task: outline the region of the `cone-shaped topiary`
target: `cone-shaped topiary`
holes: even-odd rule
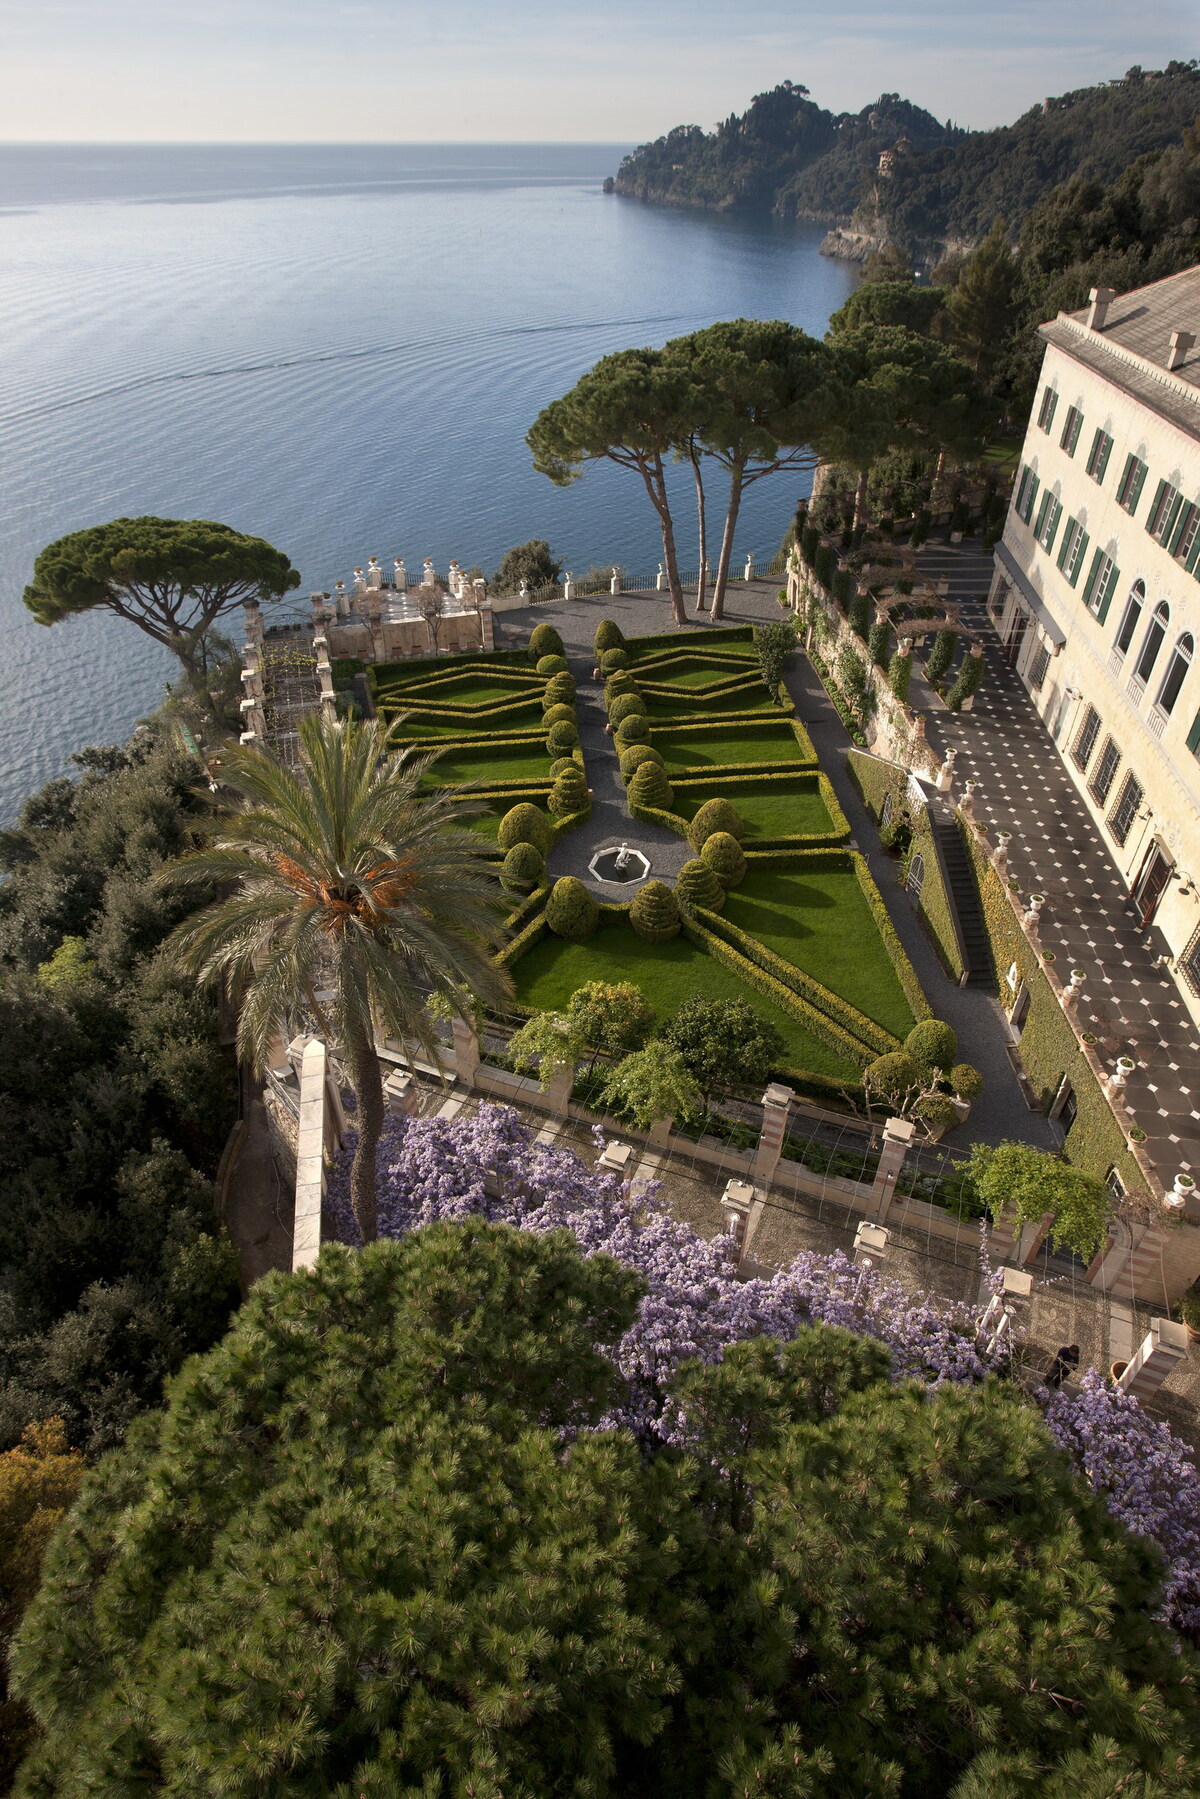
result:
[[[739,885],[746,873],[746,858],[737,839],[728,833],[716,832],[709,836],[701,851],[701,859],[717,876],[727,891]]]
[[[636,770],[646,762],[653,762],[663,767],[663,757],[651,744],[635,744],[621,751],[619,761],[620,774],[628,781]]]
[[[529,641],[529,651],[535,662],[546,656],[564,657],[564,644],[559,632],[550,624],[544,623],[536,626],[531,633]]]
[[[651,943],[668,941],[678,935],[681,925],[679,908],[674,891],[661,881],[653,880],[644,884],[636,894],[630,908],[630,923],[637,934],[644,940]]]
[[[926,1074],[943,1074],[954,1065],[957,1055],[957,1039],[955,1031],[949,1024],[933,1019],[927,1019],[914,1026],[905,1040],[904,1049]]]
[[[556,779],[547,801],[548,809],[556,817],[561,818],[580,812],[587,803],[587,790],[586,779],[582,770],[573,764]]]
[[[565,719],[553,724],[549,731],[546,742],[549,753],[556,757],[579,747],[579,735],[575,724]]]
[[[623,720],[615,730],[615,738],[618,746],[622,749],[631,744],[649,742],[650,728],[648,720],[643,714],[635,713]]]
[[[674,801],[673,790],[661,765],[652,761],[646,761],[636,770],[629,784],[627,792],[631,807],[635,805],[669,811]]]
[[[559,703],[550,706],[543,712],[543,725],[548,730],[553,726],[561,722],[566,722],[577,728],[578,721],[575,706]]]
[[[676,892],[679,903],[685,908],[701,907],[713,911],[720,911],[726,903],[726,892],[719,877],[709,865],[698,857],[685,863],[679,873],[676,883]]]
[[[545,915],[548,927],[555,935],[571,941],[583,941],[595,932],[599,924],[598,904],[580,880],[574,877],[562,877],[555,882],[546,905]]]
[[[627,694],[613,698],[608,708],[609,718],[615,729],[625,718],[635,715],[648,716],[648,709],[645,702],[639,695]]]
[[[551,677],[568,671],[568,665],[566,659],[561,655],[556,654],[541,656],[536,663],[536,671],[540,676]]]
[[[625,639],[618,625],[612,619],[604,619],[598,624],[594,636],[594,650],[598,657],[611,648],[625,648]]]
[[[613,700],[622,695],[629,694],[640,695],[640,690],[632,674],[625,671],[619,671],[605,681],[604,696],[606,705],[611,704]]]
[[[740,841],[746,834],[746,825],[729,800],[722,797],[716,797],[704,803],[698,810],[688,827],[687,836],[692,848],[699,853],[708,837],[716,832],[728,834]]]
[[[543,705],[557,703],[574,703],[576,696],[576,686],[573,678],[569,672],[561,672],[553,675],[547,682],[543,698]]]
[[[544,855],[548,850],[553,839],[552,830],[549,818],[539,807],[528,802],[522,802],[509,810],[502,818],[498,829],[497,840],[499,847],[507,851],[520,843],[531,843]]]
[[[556,778],[566,770],[578,766],[573,757],[569,755],[558,757],[551,765],[550,772],[551,778]]]
[[[625,648],[614,648],[603,652],[600,656],[600,666],[602,674],[607,677],[614,673],[629,668],[630,658]]]
[[[545,874],[545,860],[541,852],[531,842],[521,842],[508,851],[502,867],[501,877],[503,886],[511,891],[529,892],[543,881]]]

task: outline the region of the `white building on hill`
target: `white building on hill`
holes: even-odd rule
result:
[[[1200,355],[1200,271],[1200,266],[1119,297],[1095,289],[1088,310],[1060,316],[1040,328],[1047,347],[989,603],[1010,661],[1029,688],[1144,922],[1161,930],[1192,1013],[1200,1019]]]

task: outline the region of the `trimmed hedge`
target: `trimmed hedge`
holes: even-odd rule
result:
[[[700,849],[700,858],[718,877],[727,891],[737,886],[744,878],[747,866],[746,857],[737,838],[728,833],[718,831],[711,834]]]
[[[615,740],[619,747],[623,749],[633,744],[649,742],[651,733],[647,719],[641,714],[634,713],[624,719],[615,730]]]
[[[604,619],[597,625],[593,640],[595,653],[598,657],[608,650],[625,647],[625,637],[619,626],[612,619]]]
[[[701,908],[716,914],[724,907],[726,900],[725,890],[715,872],[699,857],[684,863],[677,878],[676,891],[680,904],[690,910]]]
[[[883,942],[914,1016],[917,1021],[932,1017],[932,1010],[891,921],[881,896],[863,856],[857,852],[845,852],[849,856],[861,889],[873,916]]]
[[[604,685],[603,696],[606,707],[619,697],[626,695],[640,695],[641,690],[638,682],[634,679],[633,675],[623,671],[618,671],[607,679]]]
[[[549,850],[553,840],[551,823],[545,813],[538,807],[528,803],[515,805],[501,820],[497,834],[497,841],[500,848],[506,851],[521,843],[530,843],[544,856]]]
[[[556,880],[547,901],[545,915],[547,925],[554,934],[569,941],[584,941],[592,936],[600,924],[597,902],[579,879],[568,876]]]
[[[553,675],[547,682],[542,704],[567,703],[574,703],[576,699],[576,684],[569,672],[564,671]]]
[[[678,631],[640,636],[626,640],[626,646],[637,659],[661,647],[679,651],[694,644],[699,648],[709,647],[723,643],[740,643],[751,644],[753,640],[753,627],[748,625],[698,630],[690,634]]]
[[[523,954],[546,936],[549,928],[543,901],[548,890],[542,888],[529,898],[538,900],[540,910],[497,955],[496,961],[502,967],[511,969]]]
[[[630,904],[629,916],[630,924],[639,937],[650,943],[666,942],[678,935],[681,927],[680,909],[674,891],[662,881],[650,880],[640,888]]]
[[[848,753],[848,773],[877,825],[880,821],[886,797],[890,792],[894,809],[904,807],[913,825],[913,849],[924,856],[925,878],[917,905],[918,915],[945,970],[956,983],[961,980],[966,969],[955,923],[957,912],[943,877],[942,861],[933,838],[931,822],[927,807],[911,808],[907,795],[908,777],[905,769],[853,748]]]
[[[638,695],[630,693],[614,697],[608,706],[608,718],[615,728],[626,719],[635,715],[647,717],[647,708],[645,700]]]
[[[793,716],[770,717],[758,712],[747,716],[723,715],[703,719],[691,718],[665,721],[654,728],[664,735],[683,736],[693,733],[729,732],[740,737],[753,736],[756,728],[773,732],[784,725],[790,729],[802,753],[801,761],[786,764],[794,772],[802,772],[805,766],[817,766],[818,759],[810,738],[802,723]],[[761,766],[766,768],[770,763],[729,765],[748,773]],[[713,773],[712,767],[703,764],[696,773]]]
[[[640,821],[673,833],[681,837],[685,837],[685,822],[675,813],[657,808],[641,805],[633,801],[628,801],[630,815]]]
[[[561,720],[551,725],[546,740],[546,747],[551,756],[560,756],[579,747],[580,740],[576,725],[568,720]]]
[[[758,837],[751,838],[746,847],[757,847],[761,850],[794,848],[798,850],[836,845],[849,840],[851,827],[837,799],[831,783],[822,770],[816,773],[818,793],[829,816],[830,828],[826,831]],[[716,785],[736,791],[739,786],[752,793],[762,792],[770,783],[796,779],[799,775],[811,779],[813,772],[790,766],[768,772],[745,774],[741,771],[718,775],[716,769],[704,774],[679,774],[674,777],[676,793],[688,793],[704,786]],[[688,830],[689,840],[698,848],[691,833],[705,808],[701,807]],[[714,804],[719,797],[734,803],[728,792],[707,803]]]
[[[628,786],[628,800],[631,807],[635,805],[669,811],[673,803],[674,795],[661,764],[647,760],[636,770]]]
[[[549,884],[543,884],[535,889],[517,905],[504,921],[504,930],[518,935],[532,919],[539,915],[544,908],[545,899],[549,891]]]
[[[548,730],[555,725],[563,722],[568,723],[577,728],[578,720],[576,708],[570,704],[559,702],[547,707],[543,713],[543,726]]]
[[[561,636],[557,629],[548,623],[540,623],[532,630],[529,641],[529,654],[535,661],[548,655],[564,657],[564,644]]]
[[[635,744],[622,751],[619,758],[619,767],[621,775],[628,781],[636,770],[644,764],[653,763],[660,767],[664,767],[663,759],[660,753],[649,744]]]
[[[502,868],[501,879],[506,888],[524,893],[536,888],[544,882],[545,870],[545,858],[542,852],[530,842],[524,841],[514,845],[506,854]]]
[[[568,769],[580,767],[575,755],[564,755],[554,760],[550,767],[549,773],[552,779],[556,778]]]
[[[708,837],[716,833],[727,834],[740,841],[746,835],[746,825],[730,801],[721,797],[714,797],[701,805],[686,828],[686,835],[693,849],[700,854]]]
[[[539,658],[536,664],[536,671],[539,676],[549,677],[568,672],[568,665],[565,657],[560,654],[549,654]]]
[[[630,664],[630,658],[628,652],[622,647],[613,647],[601,653],[599,663],[602,675],[606,677],[614,673],[628,668]]]
[[[548,810],[557,818],[569,817],[579,812],[587,801],[586,777],[573,763],[570,768],[557,778],[547,800]]]

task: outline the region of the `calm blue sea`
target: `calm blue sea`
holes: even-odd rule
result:
[[[785,317],[818,334],[854,282],[854,272],[817,255],[821,229],[655,210],[601,193],[621,146],[474,146],[352,147],[0,147],[0,622],[5,680],[0,688],[0,818],[84,744],[120,739],[160,697],[170,661],[131,627],[97,616],[42,629],[20,600],[38,548],[60,534],[125,513],[212,517],[270,538],[302,569],[303,588],[326,587],[371,555],[492,567],[511,544],[542,535],[576,572],[614,559],[632,571],[653,571],[659,560],[654,518],[633,476],[597,469],[563,492],[533,473],[522,438],[537,411],[604,353],[632,344],[654,344],[725,316]],[[737,551],[773,552],[802,483],[786,474],[752,488],[743,508]],[[680,487],[683,560],[692,564],[690,498]]]

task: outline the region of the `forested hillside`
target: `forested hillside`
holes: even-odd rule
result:
[[[1163,72],[1131,70],[1119,80],[1048,99],[1005,128],[968,134],[894,95],[886,95],[858,114],[830,114],[811,101],[806,88],[786,82],[710,132],[686,125],[625,158],[615,182],[617,192],[651,201],[724,210],[769,209],[786,216],[845,221],[858,212],[858,222],[915,251],[932,252],[949,240],[979,241],[998,215],[1015,227],[1052,188],[1075,177],[1110,184],[1138,157],[1176,143],[1200,111],[1200,69],[1195,62],[1171,62]],[[891,169],[880,172],[880,155],[891,150]]]

